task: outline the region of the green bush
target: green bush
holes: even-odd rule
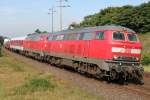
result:
[[[142,64],[145,65],[149,65],[150,63],[150,53],[145,53],[147,54],[143,54],[142,59]]]
[[[2,57],[2,53],[1,48],[0,46],[0,57]]]
[[[55,84],[51,83],[49,80],[41,78],[34,78],[36,79],[29,80],[27,83],[20,87],[16,89],[15,95],[16,94],[23,95],[29,93],[33,93],[39,91],[48,91],[46,90],[51,91],[55,88]]]

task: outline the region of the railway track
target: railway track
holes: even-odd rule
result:
[[[150,73],[146,72],[144,73],[145,75],[144,74],[145,77],[150,79]]]
[[[104,95],[105,98],[106,96],[106,100],[140,100],[149,100],[150,96],[150,73],[145,73],[144,78],[144,80],[145,84],[141,86],[142,85],[130,84],[122,86],[119,85],[114,83],[110,84],[107,84],[106,82],[99,80],[98,80],[91,78],[83,77],[80,75],[79,74],[64,70],[60,69],[56,67],[55,66],[51,67],[47,64],[36,61],[33,60],[17,54],[11,52],[4,49],[4,52],[8,53],[13,56],[17,58],[16,59],[23,61],[26,63],[33,64],[37,67],[41,69],[41,70],[50,71],[60,79],[67,80],[71,81],[72,83],[77,85],[82,88],[96,95]],[[124,97],[124,94],[126,94],[128,95]],[[113,97],[114,99],[111,98]]]
[[[125,86],[123,87],[127,89],[127,91],[130,91],[139,95],[143,95],[148,97],[149,99],[150,97],[150,92],[143,90],[145,89],[137,88],[136,86],[136,88],[133,86]]]

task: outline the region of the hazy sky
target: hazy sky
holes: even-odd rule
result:
[[[59,30],[59,10],[57,6],[59,5],[57,1],[60,1],[58,0],[0,0],[0,35],[8,36],[10,37],[23,36],[29,33],[35,32],[33,31],[38,28],[41,30],[45,31],[50,31],[51,29],[50,17],[48,14],[48,9],[52,7],[50,6],[55,6],[56,14],[55,12],[54,19],[54,30],[57,31]],[[137,5],[150,0],[67,0],[69,1],[68,3],[64,2],[64,4],[68,4],[72,6],[69,8],[64,8],[63,11],[63,29],[67,28],[69,24],[70,24],[73,22],[78,22],[82,21],[84,16],[85,16],[99,12],[102,9],[112,6],[134,5]]]

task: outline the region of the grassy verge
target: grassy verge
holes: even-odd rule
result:
[[[148,66],[144,66],[144,71],[146,72],[150,72],[150,65],[146,65]]]
[[[23,62],[19,61],[11,56],[7,54],[4,54],[3,57],[0,57],[0,100],[102,100],[105,98],[98,96],[96,96],[81,90],[81,89],[73,85],[68,82],[54,78],[52,74],[50,73],[43,72],[38,69],[34,69],[36,68]]]
[[[142,64],[144,65],[144,69],[146,72],[150,72],[150,31],[149,33],[143,34],[140,35],[140,39],[142,42],[143,47],[142,58],[143,59]]]

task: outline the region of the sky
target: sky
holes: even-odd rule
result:
[[[9,37],[16,37],[25,36],[26,34],[33,33],[37,28],[43,31],[51,31],[51,17],[52,16],[48,15],[48,9],[52,7],[53,6],[56,12],[54,14],[54,29],[55,31],[59,31],[60,29],[60,23],[59,25],[60,20],[59,16],[60,12],[58,7],[59,5],[59,0],[0,0],[0,35],[6,36]],[[72,22],[76,22],[78,23],[82,21],[85,16],[97,13],[98,12],[102,9],[109,7],[117,7],[127,5],[132,5],[134,6],[139,5],[142,3],[150,1],[148,0],[68,0],[68,2],[63,2],[64,5],[68,5],[72,6],[68,8],[63,8],[63,29],[66,29]]]

